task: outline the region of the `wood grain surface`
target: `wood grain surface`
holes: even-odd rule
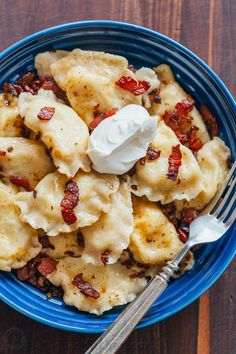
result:
[[[32,33],[51,26],[68,22],[92,19],[106,19],[124,21],[145,26],[161,32],[177,40],[195,52],[212,67],[236,97],[236,77],[235,73],[236,53],[236,0],[230,0],[92,0],[0,0],[0,51],[16,41]],[[172,317],[160,323],[141,330],[135,331],[118,353],[153,354],[236,354],[236,260],[234,260],[216,284],[196,302]],[[19,314],[4,304],[0,302],[0,353],[9,354],[15,353],[54,354],[66,354],[83,353],[98,336],[67,333],[41,325]]]

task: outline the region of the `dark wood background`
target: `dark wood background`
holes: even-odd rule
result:
[[[130,22],[151,28],[171,37],[185,45],[196,53],[211,66],[224,81],[235,97],[236,93],[236,77],[235,73],[236,53],[236,0],[230,0],[93,0],[0,0],[0,51],[16,41],[28,35],[47,27],[68,22],[92,19],[106,19]],[[153,354],[236,354],[236,258],[224,274],[210,290],[197,301],[176,315],[160,323],[138,331],[134,332],[118,353]],[[46,327],[31,320],[16,312],[4,304],[0,302],[0,353],[68,354],[83,353],[93,342],[98,336],[69,333]]]

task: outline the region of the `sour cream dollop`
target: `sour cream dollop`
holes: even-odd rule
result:
[[[93,169],[100,173],[123,174],[131,169],[140,158],[146,155],[146,151],[150,142],[154,137],[157,126],[157,117],[151,117],[145,108],[139,105],[132,104],[123,108],[114,115],[102,121],[94,130],[90,136],[88,146],[87,153],[93,163]]]

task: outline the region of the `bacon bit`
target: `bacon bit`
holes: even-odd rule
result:
[[[42,275],[46,277],[47,275],[52,273],[52,272],[56,270],[56,266],[58,263],[59,262],[55,260],[50,258],[46,258],[41,260],[37,267],[37,269]]]
[[[16,270],[17,277],[22,281],[26,281],[37,288],[46,293],[47,298],[58,297],[62,298],[63,294],[63,290],[60,286],[58,287],[54,286],[48,279],[39,272],[37,268],[39,263],[42,259],[46,259],[46,256],[41,253],[38,255],[21,268]]]
[[[182,144],[183,144],[189,141],[190,137],[189,139],[189,134],[187,133],[183,133],[177,130],[176,132],[175,130],[175,133],[177,137],[181,143]]]
[[[17,176],[13,176],[11,177],[10,178],[10,182],[15,185],[23,188],[27,191],[30,191],[30,185],[27,179],[22,177]]]
[[[105,265],[107,264],[109,260],[109,256],[111,252],[109,249],[106,249],[101,255],[101,260],[104,265]]]
[[[68,225],[70,225],[76,222],[77,218],[73,210],[69,209],[62,209],[61,212],[63,219]]]
[[[129,275],[129,278],[133,279],[136,278],[140,278],[145,277],[145,271],[139,271],[141,272],[136,272],[132,274]]]
[[[137,185],[133,185],[135,184],[131,185],[131,188],[134,190],[138,190],[138,189]]]
[[[24,281],[28,280],[30,277],[30,270],[27,264],[26,265],[19,269],[17,269],[17,277],[20,279],[18,280]]]
[[[33,95],[36,95],[40,89],[48,90],[52,90],[57,97],[57,98],[62,99],[67,102],[67,97],[64,91],[61,90],[54,80],[51,75],[49,75],[38,77],[36,73],[32,72],[29,72],[24,75],[14,84],[6,83],[6,81],[3,85],[3,91],[6,93],[10,93],[14,96],[18,97],[20,93],[25,92],[29,92]]]
[[[146,162],[146,156],[145,156],[141,158],[140,157],[139,163],[144,166]]]
[[[13,147],[11,146],[10,145],[7,149],[8,152],[12,152],[13,151]]]
[[[55,112],[55,108],[53,107],[43,107],[40,111],[40,113],[36,116],[41,120],[47,120],[47,121],[51,119],[53,116]]]
[[[53,83],[49,81],[44,81],[42,84],[41,89],[48,90],[52,90],[53,92]]]
[[[196,134],[199,129],[199,128],[194,126],[190,131],[189,138],[189,148],[193,151],[198,151],[203,146],[203,142],[202,144],[201,140],[196,137]]]
[[[146,156],[141,158],[139,161],[139,162],[141,165],[145,165],[146,161],[147,158],[149,161],[153,161],[160,157],[161,151],[156,149],[153,147],[148,147],[147,151]]]
[[[90,128],[94,129],[102,122],[102,118],[100,117],[98,117],[94,119],[93,120],[90,124]]]
[[[128,69],[132,71],[134,74],[136,71],[135,67],[131,64],[129,64],[128,67]]]
[[[4,151],[0,150],[0,156],[6,156],[6,151]]]
[[[161,90],[157,89],[154,89],[154,90],[150,92],[148,96],[149,96],[150,101],[154,103],[161,103],[161,97],[159,95],[159,91]]]
[[[23,87],[23,91],[26,92],[33,94],[31,95],[36,95],[36,92],[31,88],[27,85],[24,85]]]
[[[100,297],[100,293],[92,287],[92,285],[88,282],[83,280],[82,278],[83,274],[81,273],[73,277],[72,284],[78,288],[81,293],[87,297],[91,297],[95,299],[99,298]]]
[[[77,183],[71,180],[67,182],[66,181],[65,188],[64,192],[66,193],[69,192],[73,194],[78,196],[79,194],[79,189]]]
[[[102,113],[104,112],[99,113],[98,106],[99,108],[99,105],[95,105],[93,113],[95,118],[93,120],[90,124],[90,128],[94,129],[105,119],[109,117],[110,117],[116,113],[118,109],[116,108],[112,108],[106,113]]]
[[[136,80],[129,76],[123,76],[118,80],[116,81],[116,85],[117,85],[121,88],[128,91],[134,95],[137,96],[145,93],[150,87],[150,83],[146,81],[136,81]]]
[[[15,86],[15,85],[5,82],[3,85],[3,92],[5,93],[9,93],[14,96],[17,97],[18,97],[20,92],[19,92]]]
[[[29,72],[25,74],[17,81],[17,84],[23,86],[32,84],[32,83],[35,79],[36,75],[37,74],[33,72]]]
[[[155,160],[160,157],[161,151],[156,149],[153,147],[149,147],[147,151],[147,154],[146,157],[149,158],[147,159],[152,161]]]
[[[183,230],[184,229],[179,228],[178,231],[178,236],[181,242],[185,243],[186,242],[188,238],[187,235]]]
[[[192,208],[184,208],[181,212],[181,221],[186,224],[190,225],[192,221],[198,217],[199,213],[196,209]]]
[[[180,148],[180,144],[177,145],[172,147],[172,153],[169,157],[168,162],[168,169],[167,178],[172,179],[170,180],[176,181],[178,174],[179,169],[182,164],[182,154]]]
[[[76,222],[77,218],[73,210],[77,205],[79,201],[79,189],[77,183],[71,180],[65,184],[65,189],[64,191],[65,195],[63,199],[62,200],[60,205],[62,209],[61,210],[62,216],[64,220],[68,225],[72,224]]]
[[[184,99],[180,102],[178,102],[175,106],[175,113],[176,113],[180,116],[186,117],[189,112],[191,112],[195,103],[195,101],[191,98],[193,97],[189,97],[185,99]]]
[[[217,122],[215,118],[209,110],[206,105],[201,105],[200,107],[200,111],[203,117],[204,122],[206,125],[208,131],[211,137],[212,138],[216,136],[218,136],[218,127]]]
[[[176,104],[174,110],[172,111],[166,111],[162,119],[164,120],[168,127],[170,127],[175,133],[180,142],[183,144],[187,143],[190,139],[190,136],[193,128],[192,127],[192,119],[188,117],[188,113],[192,111],[195,101],[190,97],[187,98]],[[201,142],[199,139],[198,143],[191,145],[195,148],[199,146]]]

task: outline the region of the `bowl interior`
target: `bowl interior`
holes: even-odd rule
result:
[[[184,48],[168,38],[149,30],[132,25],[111,22],[95,21],[89,21],[76,24],[62,25],[31,36],[11,47],[0,55],[0,88],[4,81],[14,81],[22,74],[33,69],[34,57],[37,53],[48,50],[63,49],[69,50],[76,48],[104,51],[125,56],[135,67],[145,66],[152,67],[162,63],[168,63],[172,68],[177,79],[188,93],[194,97],[198,104],[206,104],[219,121],[220,135],[231,149],[233,157],[235,160],[236,146],[235,127],[236,129],[235,104],[232,97],[219,79],[200,59]],[[193,269],[178,280],[171,283],[160,299],[156,302],[141,322],[138,327],[142,327],[165,318],[186,306],[193,301],[207,289],[220,275],[234,256],[236,249],[233,230],[231,229],[222,239],[215,243],[202,247],[202,249],[195,253],[196,263]],[[27,284],[18,281],[13,274],[0,272],[0,297],[6,302],[21,312],[41,322],[63,329],[80,332],[92,333],[104,331],[120,312],[122,307],[116,308],[99,317],[76,311],[56,298],[46,302],[44,294]]]

